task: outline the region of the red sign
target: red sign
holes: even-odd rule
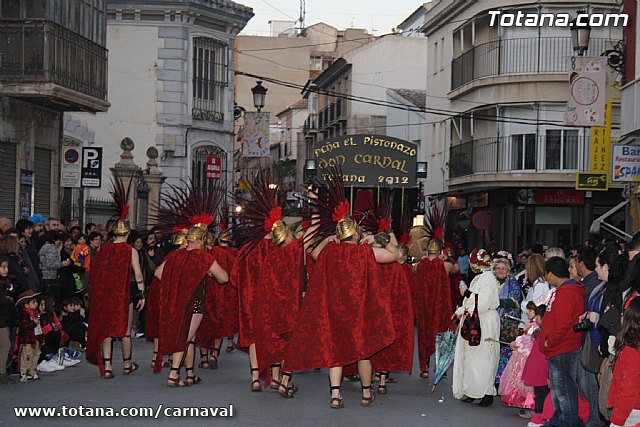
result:
[[[474,214],[472,218],[472,225],[478,230],[482,231],[486,230],[490,227],[491,223],[491,216],[489,212],[483,211],[479,211]]]
[[[221,156],[215,156],[209,155],[207,156],[206,171],[206,179],[221,179]]]
[[[585,192],[572,189],[539,189],[535,192],[534,199],[536,204],[545,205],[584,205],[585,201]]]

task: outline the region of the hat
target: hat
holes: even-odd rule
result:
[[[474,248],[470,256],[470,266],[474,272],[483,272],[488,270],[491,266],[491,258],[489,254],[485,249],[479,248]]]
[[[27,290],[27,291],[22,292],[19,296],[18,300],[17,300],[15,305],[18,306],[23,303],[26,303],[28,299],[29,300],[34,298],[39,295],[41,294],[39,292],[35,293],[31,290]]]
[[[43,215],[39,214],[36,214],[32,215],[27,219],[35,225],[39,224],[40,223],[46,223],[46,219]]]
[[[506,264],[508,269],[510,270],[513,266],[513,259],[512,254],[506,251],[498,251],[494,256],[494,257],[493,261],[494,265],[498,263],[502,263]]]

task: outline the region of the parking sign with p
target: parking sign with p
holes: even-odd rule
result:
[[[81,182],[82,187],[101,188],[102,163],[102,147],[85,147],[82,152],[82,178]]]

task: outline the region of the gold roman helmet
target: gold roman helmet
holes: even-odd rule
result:
[[[126,219],[121,219],[116,221],[116,223],[112,230],[115,236],[125,236],[129,234],[131,230],[130,231],[129,221]]]
[[[213,247],[214,245],[214,239],[213,234],[209,232],[206,236],[205,245],[209,247]]]
[[[230,230],[227,229],[222,231],[221,232],[218,237],[218,241],[222,243],[231,244],[232,242],[232,238]]]
[[[207,236],[208,232],[208,228],[206,224],[201,223],[197,223],[190,228],[187,233],[186,238],[187,242],[193,242],[199,240],[204,242]]]
[[[339,220],[336,225],[336,236],[340,241],[344,241],[353,236],[359,233],[359,228],[357,222],[349,215],[344,215]]]
[[[185,246],[187,242],[186,240],[186,236],[188,231],[187,229],[180,229],[174,236],[172,242],[173,245],[178,246]]]
[[[427,246],[427,250],[428,254],[438,254],[440,253],[442,249],[442,245],[440,241],[438,240],[432,239],[428,242]]]
[[[271,231],[274,243],[278,246],[282,246],[285,242],[288,237],[292,237],[293,235],[291,231],[284,221],[278,220],[274,222]]]

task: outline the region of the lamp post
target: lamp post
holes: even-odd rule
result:
[[[265,105],[265,100],[268,89],[262,86],[262,81],[257,81],[256,86],[252,87],[251,90],[253,95],[253,99],[254,105],[259,113]]]
[[[577,20],[579,16],[587,14],[585,10],[580,10],[577,15],[575,19],[571,21],[571,28],[572,44],[574,52],[579,56],[584,56],[588,50],[591,28],[588,24],[583,24]]]

